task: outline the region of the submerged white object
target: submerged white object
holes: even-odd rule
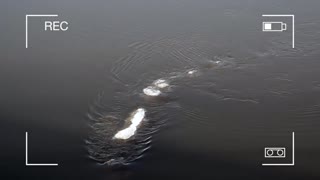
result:
[[[166,80],[162,79],[159,79],[153,82],[153,84],[159,88],[164,88],[168,86],[169,86],[169,84]]]
[[[140,124],[144,118],[145,116],[145,109],[141,108],[138,108],[137,110],[132,113],[130,117],[129,117],[131,122],[130,126],[124,129],[117,132],[114,136],[114,138],[119,139],[128,139],[134,135],[137,129],[137,128]]]
[[[149,96],[159,96],[161,93],[161,91],[155,87],[151,86],[149,86],[143,89],[144,94],[148,95]]]
[[[188,71],[188,74],[191,75],[197,72],[196,70],[192,70]]]
[[[137,126],[139,125],[144,118],[145,116],[145,111],[146,113],[145,109],[141,108],[138,108],[133,114],[132,118],[130,119],[132,124],[132,125]]]
[[[124,139],[122,140],[128,139],[134,135],[136,130],[136,127],[135,127],[131,125],[129,127],[122,130],[118,132],[116,132],[118,133],[114,135],[114,138],[119,139]]]

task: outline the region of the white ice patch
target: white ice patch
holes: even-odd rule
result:
[[[159,96],[161,93],[161,91],[155,87],[151,86],[149,86],[145,88],[144,87],[143,91],[145,95],[152,96]]]
[[[164,88],[169,86],[169,84],[166,80],[162,79],[159,79],[153,82],[153,84],[159,88]]]
[[[128,139],[134,135],[137,129],[137,128],[140,124],[144,118],[145,116],[145,109],[141,108],[138,108],[137,110],[133,112],[130,118],[131,123],[129,127],[126,128],[117,132],[114,136],[114,138],[119,139]]]

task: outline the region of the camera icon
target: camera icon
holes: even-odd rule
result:
[[[266,147],[265,150],[264,155],[265,153],[265,158],[285,158],[286,156],[286,149],[283,147]]]

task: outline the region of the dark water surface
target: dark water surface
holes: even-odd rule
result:
[[[50,1],[30,0],[1,2],[0,9],[4,14],[0,31],[3,36],[0,54],[0,89],[1,179],[177,179],[246,179],[250,180],[303,179],[320,179],[320,61],[320,1],[314,0],[266,0],[172,0],[158,1],[151,0]],[[146,109],[146,117],[132,139],[125,141],[116,141],[112,138],[123,126],[130,113],[141,106]],[[158,79],[166,79],[170,84],[161,97],[151,98],[144,95],[142,90]],[[289,30],[281,33],[266,33],[261,30],[262,20],[286,22]],[[69,21],[69,30],[65,32],[44,32],[44,20]],[[264,158],[264,147],[287,147],[287,158],[269,160]],[[296,49],[291,48],[291,18],[262,18],[262,14],[295,14]],[[29,49],[25,48],[25,14],[59,14],[58,18],[33,18],[29,20]],[[25,167],[25,132],[29,132],[29,163],[59,163],[59,167]],[[292,132],[295,132],[295,167],[263,167],[261,163],[290,163],[292,155]],[[196,72],[190,76],[189,71]]]

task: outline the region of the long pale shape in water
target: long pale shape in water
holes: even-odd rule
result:
[[[144,118],[145,116],[145,109],[141,108],[138,108],[137,110],[133,112],[130,120],[131,122],[130,126],[124,129],[117,132],[114,136],[114,138],[119,139],[128,139],[134,135],[137,129],[137,128],[140,124]]]
[[[156,87],[160,88],[164,88],[169,86],[169,84],[166,80],[162,79],[159,79],[153,82],[153,83]]]
[[[143,91],[145,95],[150,96],[159,96],[161,93],[161,91],[155,87],[151,86],[149,86],[145,88],[144,87]]]

